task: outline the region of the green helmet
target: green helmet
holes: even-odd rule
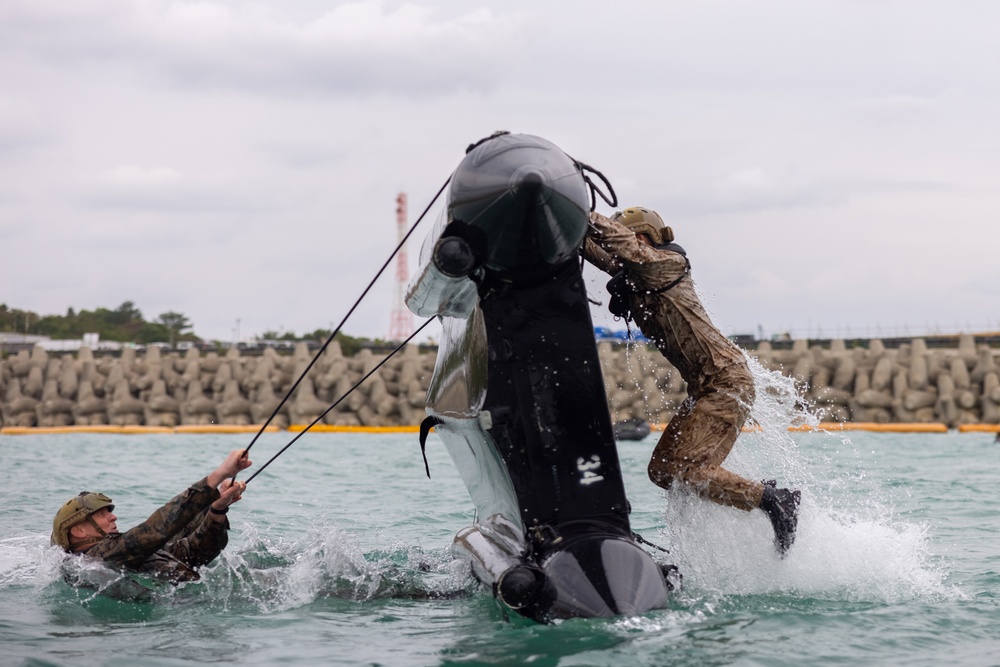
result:
[[[661,216],[654,211],[641,207],[631,207],[615,213],[611,219],[620,223],[636,234],[648,234],[655,245],[670,243],[675,239],[671,228],[666,226]]]
[[[88,492],[84,491],[69,500],[59,509],[53,521],[53,530],[51,536],[51,542],[67,551],[71,550],[69,535],[69,529],[83,521],[88,520],[96,511],[106,508],[113,512],[114,506],[111,498],[101,493]]]

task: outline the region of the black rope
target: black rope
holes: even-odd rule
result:
[[[577,167],[590,191],[591,211],[596,210],[596,199],[599,195],[610,207],[614,208],[618,206],[617,196],[609,180],[599,171],[587,164],[577,160],[567,155]],[[466,149],[466,155],[482,144],[499,137],[511,134],[505,130],[499,130],[490,135],[470,144]],[[595,175],[606,187],[609,194],[605,194],[588,174],[588,172]]]
[[[469,153],[480,145],[488,141],[496,138],[502,136],[510,134],[510,132],[505,130],[498,130],[492,134],[468,145],[465,152],[467,154]]]
[[[301,437],[321,420],[372,375],[393,356],[407,344],[431,322],[436,318],[434,317],[429,318],[415,331],[345,393],[309,424],[280,450],[247,479],[247,484],[251,481]]]
[[[449,176],[424,210],[407,232],[376,274],[299,376],[261,427],[243,453],[243,458],[247,457],[250,450],[290,398],[315,364],[332,342],[350,317],[426,215],[450,182],[452,176]],[[596,197],[600,196],[609,206],[616,208],[618,201],[612,185],[602,173],[590,166],[571,157],[574,163],[580,170],[584,180],[590,190],[591,210],[596,210]],[[369,373],[326,411],[272,458],[246,481],[249,482],[302,435],[338,404],[372,373]],[[470,145],[467,149],[467,153],[482,143],[508,133],[505,131],[499,131]],[[605,194],[587,174],[588,171],[598,177],[606,187],[609,194]],[[411,339],[431,321],[428,320],[402,344],[382,362],[383,363]],[[372,372],[382,366],[381,362]]]
[[[610,207],[614,208],[618,206],[618,201],[617,196],[609,180],[599,171],[587,164],[571,158],[576,165],[581,171],[582,176],[590,191],[591,207],[591,211],[596,210],[596,197],[600,196]],[[588,175],[587,171],[598,177],[606,187],[608,191],[607,195],[600,189]]]
[[[379,368],[393,355],[400,349],[410,340],[415,336],[435,318],[433,317],[426,321],[405,341],[391,353],[381,362],[366,375],[340,398],[315,420],[311,423],[289,443],[270,459],[247,480],[247,482],[253,479],[258,474],[268,465],[275,459],[308,430],[333,409],[362,383]],[[469,222],[474,222],[479,216],[483,215],[504,198],[504,194],[499,195],[474,217]],[[437,198],[442,193],[444,189],[450,181],[450,176],[449,178],[442,187],[437,194],[434,199],[421,216],[421,220]],[[296,387],[304,376],[304,373],[296,383]],[[383,264],[382,270],[384,270],[389,263],[388,260],[384,266]],[[317,354],[316,358],[323,352],[322,348]],[[402,245],[402,242],[397,248],[397,252]],[[272,413],[272,419],[276,413],[277,415],[277,409],[273,415]],[[490,137],[482,141],[484,141],[495,137]],[[285,397],[287,399],[291,392]],[[425,467],[426,465],[426,455],[425,457]],[[429,468],[427,472],[429,478]],[[295,389],[294,385],[291,391]],[[406,235],[409,236],[409,231]],[[246,450],[249,451],[249,446]],[[415,227],[417,223],[415,223],[414,226]],[[411,228],[411,232],[414,230]],[[369,289],[371,286],[369,284]],[[367,293],[367,288],[365,292]],[[362,298],[364,295],[362,293]],[[305,370],[308,371],[308,368]],[[279,404],[279,408],[281,407]],[[254,440],[256,441],[256,437]],[[405,242],[405,236],[404,239]],[[390,259],[391,262],[391,256]]]
[[[668,550],[653,543],[648,541],[639,534],[635,532],[632,532],[632,538],[636,541],[642,544],[652,547],[661,551],[670,554],[669,550]]]
[[[329,346],[353,312],[359,305],[381,275],[440,196],[451,180],[451,176],[449,176],[422,213],[406,233],[395,249],[347,313],[291,387],[265,422],[244,451],[244,459],[249,451],[295,391],[316,362]]]

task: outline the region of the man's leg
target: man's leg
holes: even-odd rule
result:
[[[651,481],[666,489],[674,478],[679,480],[700,495],[717,503],[749,511],[759,506],[768,516],[775,531],[775,546],[782,556],[788,551],[795,537],[800,496],[798,491],[780,488],[772,481],[763,484],[748,480],[721,467],[732,448],[749,413],[754,397],[752,378],[747,367],[734,367],[719,374],[699,397],[689,397],[671,421],[654,450],[648,469]]]
[[[673,479],[678,479],[701,496],[723,505],[732,506],[747,511],[758,507],[764,490],[763,484],[748,480],[721,467],[736,441],[749,410],[748,397],[752,403],[753,392],[734,392],[727,387],[720,391],[711,389],[697,398],[689,398],[668,425],[653,452],[648,469],[651,481],[666,489]]]

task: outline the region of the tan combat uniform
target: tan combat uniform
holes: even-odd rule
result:
[[[158,509],[144,522],[124,533],[110,533],[97,543],[81,552],[92,557],[134,572],[154,575],[176,583],[200,579],[196,568],[207,564],[216,558],[228,542],[228,520],[217,521],[207,516],[209,505],[220,497],[219,491],[208,485],[205,477]]]
[[[759,505],[764,485],[743,478],[720,467],[732,448],[748,416],[755,397],[754,384],[744,354],[715,327],[697,295],[684,255],[644,245],[629,228],[594,212],[584,250],[586,259],[611,276],[624,267],[632,287],[629,303],[633,317],[643,334],[652,341],[687,383],[689,395],[668,425],[653,452],[648,469],[650,480],[666,489],[673,479],[679,479],[702,495],[718,503],[749,511]],[[675,286],[663,292],[654,291],[679,280]]]

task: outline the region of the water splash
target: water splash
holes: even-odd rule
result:
[[[806,424],[817,428],[819,421],[798,393],[794,381],[749,359],[758,392],[748,430],[742,434],[724,466],[750,479],[778,479],[778,485],[801,489],[802,499],[797,540],[785,559],[779,558],[773,545],[773,529],[763,512],[748,513],[706,502],[677,487],[666,493],[665,536],[673,559],[684,575],[688,593],[698,596],[779,595],[843,600],[888,602],[937,596],[962,597],[962,593],[946,586],[943,566],[932,561],[927,526],[901,521],[894,511],[883,481],[866,472],[864,458],[845,434],[789,432],[789,427]],[[853,465],[844,465],[844,455],[835,460],[827,451],[853,455]],[[809,453],[802,453],[799,442],[809,437]]]
[[[337,598],[356,602],[390,598],[413,599],[442,599],[466,595],[473,585],[466,566],[445,553],[425,553],[415,548],[402,548],[392,551],[364,551],[352,535],[336,527],[318,528],[300,541],[273,540],[258,533],[252,525],[244,527],[245,545],[238,550],[227,550],[203,575],[203,581],[215,600],[225,605],[249,603],[264,612],[282,611],[303,606],[323,598]]]
[[[39,571],[43,554],[49,545],[47,538],[40,536],[22,536],[20,537],[8,538],[0,540],[0,587],[28,584],[32,582]]]
[[[37,535],[0,540],[0,588],[31,587],[63,601],[74,599],[84,607],[95,609],[101,606],[140,603],[172,606],[196,603],[224,609],[247,606],[266,614],[301,607],[327,597],[359,602],[377,599],[446,599],[465,596],[475,588],[467,564],[452,557],[448,552],[426,553],[414,547],[402,547],[389,551],[364,551],[353,536],[336,527],[318,528],[300,541],[292,542],[261,535],[253,525],[245,524],[239,544],[230,544],[211,565],[200,570],[201,580],[176,586],[147,576],[123,572],[92,559],[68,556],[49,544],[47,536]]]
[[[798,538],[785,559],[778,558],[772,543],[772,528],[761,512],[746,513],[704,502],[683,491],[668,492],[667,532],[673,557],[685,576],[685,586],[697,595],[783,595],[843,600],[889,602],[942,595],[948,598],[958,593],[943,586],[944,573],[930,563],[926,527],[896,521],[890,516],[868,516],[865,508],[846,513],[831,510],[815,502],[805,488],[805,498],[801,511]]]

